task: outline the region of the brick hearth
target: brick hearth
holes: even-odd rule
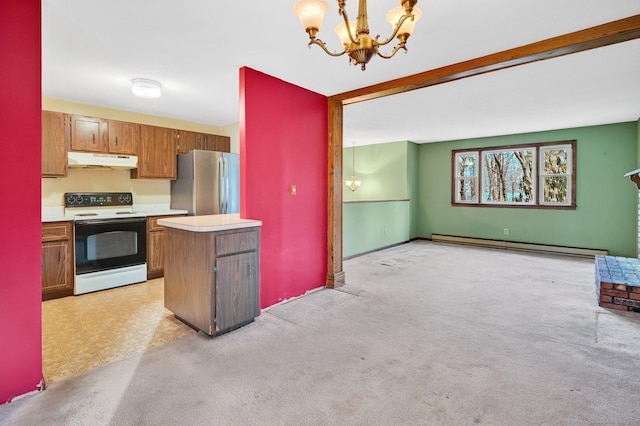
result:
[[[611,309],[640,312],[640,260],[636,258],[630,258],[595,255],[596,281],[596,292],[600,306]]]

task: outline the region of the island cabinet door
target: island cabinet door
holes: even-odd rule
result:
[[[245,253],[217,258],[215,317],[215,332],[221,332],[241,326],[251,321],[259,315],[259,282],[258,251]]]

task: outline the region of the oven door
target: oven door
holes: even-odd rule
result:
[[[146,217],[137,217],[135,218],[78,220],[74,223],[75,231],[75,259],[76,275],[142,264],[146,263]]]

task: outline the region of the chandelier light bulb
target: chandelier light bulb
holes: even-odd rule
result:
[[[418,20],[422,17],[422,13],[420,9],[415,6],[412,10],[412,14],[414,15],[413,19],[410,18],[404,21],[397,33],[398,35],[405,34],[411,35],[413,31]],[[391,25],[392,31],[395,30],[396,27],[401,18],[405,15],[405,11],[402,6],[398,6],[388,12],[386,16],[387,22]]]
[[[349,36],[349,32],[347,26],[345,22],[341,22],[335,27],[334,31],[338,36],[343,46],[349,46],[351,43],[351,39]],[[351,30],[351,36],[355,41],[356,37],[355,31],[356,29],[357,21],[349,21],[349,27]]]
[[[310,36],[315,37],[315,34],[321,29],[324,15],[328,12],[328,4],[323,0],[299,0],[294,6],[294,12],[299,18],[302,26]]]

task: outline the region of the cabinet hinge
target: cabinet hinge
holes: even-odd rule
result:
[[[217,273],[217,265],[214,265],[213,271]]]

